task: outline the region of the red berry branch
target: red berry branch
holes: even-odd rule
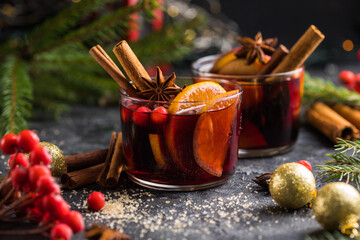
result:
[[[36,133],[30,130],[23,130],[17,135],[11,133],[4,135],[0,142],[0,147],[4,154],[11,155],[9,158],[9,164],[10,170],[0,184],[0,222],[15,222],[26,221],[37,224],[33,229],[20,231],[0,231],[0,235],[17,235],[40,234],[46,235],[50,232],[50,239],[62,239],[66,240],[71,239],[73,234],[83,231],[84,227],[84,221],[81,214],[76,211],[71,211],[69,204],[61,197],[60,187],[52,176],[49,168],[52,158],[46,147],[39,145],[39,138]],[[29,153],[29,158],[26,157],[25,153]]]

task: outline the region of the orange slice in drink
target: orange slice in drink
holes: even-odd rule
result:
[[[204,107],[202,115],[199,118],[195,128],[193,140],[193,148],[195,160],[200,167],[208,173],[214,176],[221,177],[222,175],[224,162],[226,157],[232,126],[237,110],[237,97],[230,98],[219,101],[215,101],[211,104]],[[216,96],[214,100],[234,95],[238,93],[238,90],[233,90]]]
[[[191,85],[187,87],[176,96],[169,108],[168,111],[171,114],[179,114],[182,112],[188,112],[185,110],[190,109],[197,108],[201,109],[205,106],[203,101],[214,99],[215,96],[226,92],[224,88],[220,85],[214,82],[208,81],[202,81],[204,82],[199,82]]]
[[[157,134],[149,134],[149,140],[150,144],[153,154],[155,160],[159,168],[162,169],[166,168],[166,158],[164,148],[163,150],[164,146],[160,143],[162,143],[161,139],[161,135]]]
[[[199,177],[208,174],[195,162],[193,151],[193,141],[192,143],[195,128],[201,111],[206,105],[206,100],[211,100],[217,95],[226,92],[220,84],[208,81],[196,83],[187,87],[180,93],[176,97],[171,104],[168,110],[170,118],[166,130],[164,131],[167,148],[174,166],[184,174],[188,176]]]

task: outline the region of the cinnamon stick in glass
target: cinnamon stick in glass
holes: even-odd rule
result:
[[[360,111],[343,104],[338,103],[332,106],[332,108],[339,114],[344,118],[354,125],[357,129],[360,129]]]
[[[286,57],[282,60],[279,64],[272,72],[272,74],[286,72],[294,70],[300,67],[305,61],[312,53],[323,40],[324,36],[313,24],[307,30],[294,45],[290,50]],[[271,78],[266,80],[272,80]]]
[[[100,149],[102,150],[97,150],[89,152],[73,155],[65,157],[65,161],[67,168],[67,172],[70,172],[83,169],[86,168],[105,162],[106,157],[108,150],[109,149]]]
[[[306,117],[309,123],[316,128],[332,141],[335,143],[337,142],[337,138],[341,138],[347,140],[356,140],[359,136],[359,130],[352,124],[337,113],[328,106],[323,103],[318,102],[312,105],[306,112]]]
[[[95,59],[104,69],[118,84],[128,95],[132,97],[136,97],[137,92],[136,90],[129,82],[118,67],[117,66],[102,48],[100,45],[95,45],[97,46],[92,47],[89,52]]]
[[[140,91],[148,89],[148,87],[145,82],[142,78],[145,78],[151,81],[151,79],[147,72],[137,57],[128,44],[124,39],[114,46],[113,51],[123,68],[129,78]]]
[[[264,65],[257,74],[257,75],[261,75],[270,74],[289,52],[289,51],[284,45],[280,44],[279,46],[274,53],[273,53],[269,62]]]
[[[112,156],[109,170],[107,174],[106,181],[106,186],[110,188],[113,188],[117,186],[119,178],[123,168],[123,164],[125,160],[125,157],[123,149],[122,133],[119,133],[116,140],[114,151]]]
[[[71,190],[86,186],[95,183],[98,175],[102,168],[104,167],[105,163],[102,163],[97,165],[86,168],[76,171],[66,173],[62,175],[61,180],[62,188],[69,189]]]

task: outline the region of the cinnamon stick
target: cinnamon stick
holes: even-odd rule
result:
[[[280,44],[278,48],[276,50],[272,55],[270,61],[262,68],[260,70],[257,74],[257,75],[261,75],[270,74],[289,52],[289,51],[284,45]]]
[[[117,43],[113,49],[113,51],[115,55],[121,64],[127,75],[130,79],[140,91],[148,89],[148,87],[145,82],[142,78],[145,78],[151,81],[151,79],[147,72],[143,66],[140,62],[137,57],[128,44],[128,43],[124,40]]]
[[[120,132],[117,137],[113,155],[112,156],[109,170],[107,174],[106,181],[107,188],[108,187],[113,188],[117,186],[120,175],[123,168],[123,164],[125,160],[125,156],[123,150],[123,148],[122,133]]]
[[[96,182],[99,186],[106,187],[106,180],[107,174],[109,170],[112,156],[114,151],[116,140],[116,136],[117,136],[116,132],[112,132],[111,140],[105,161],[105,162],[100,172],[100,173],[97,174]]]
[[[359,136],[359,131],[356,127],[334,111],[329,107],[323,103],[318,102],[312,105],[306,112],[306,117],[309,123],[320,131],[332,141],[335,143],[337,142],[337,138],[341,138],[347,140],[356,140]]]
[[[95,183],[98,175],[102,168],[104,167],[105,163],[102,163],[97,165],[83,169],[76,171],[70,172],[63,174],[61,178],[62,188],[68,189],[72,190],[75,189]]]
[[[324,39],[324,35],[312,24],[308,29],[300,38],[294,45],[289,52],[289,53],[271,73],[279,73],[291,71],[296,69],[300,67],[322,41]]]
[[[103,149],[101,150],[97,150],[89,152],[73,155],[65,157],[65,161],[67,168],[67,172],[70,172],[83,169],[86,168],[105,162],[106,157],[108,150],[109,149]]]
[[[136,89],[132,86],[117,66],[102,48],[100,45],[95,45],[97,46],[92,47],[89,52],[95,59],[104,69],[118,84],[128,95],[132,97],[136,97],[136,93],[137,93]]]
[[[348,106],[343,104],[338,103],[332,106],[332,108],[339,114],[344,118],[354,125],[357,129],[360,129],[360,111],[356,109],[354,109]]]

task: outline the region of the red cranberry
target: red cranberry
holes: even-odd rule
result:
[[[18,135],[17,139],[17,143],[21,150],[26,153],[31,152],[39,143],[40,142],[39,138],[36,133],[30,130],[22,130]]]
[[[52,159],[52,157],[47,148],[43,146],[39,145],[32,150],[29,157],[29,161],[31,164],[32,165],[37,165],[42,163],[44,165],[48,165],[51,163]]]
[[[70,226],[73,232],[74,233],[78,233],[82,231],[83,231],[84,227],[84,221],[82,216],[80,212],[76,211],[70,211],[68,215],[64,218],[64,223],[65,223]]]
[[[60,189],[59,185],[55,182],[53,177],[49,175],[45,175],[40,177],[37,182],[37,187],[38,193],[44,195],[53,193],[56,194],[60,194]]]
[[[51,229],[50,235],[50,239],[53,240],[60,240],[58,239],[67,240],[71,240],[73,234],[72,230],[68,225],[63,223],[60,223],[56,225]]]
[[[25,168],[27,167],[29,163],[28,159],[25,154],[21,153],[17,153],[10,156],[8,163],[9,163],[9,167],[12,169],[17,166],[21,166]],[[15,163],[14,161],[15,155],[16,157]]]
[[[105,199],[103,194],[99,192],[94,192],[90,194],[87,199],[88,206],[93,210],[95,211],[99,211],[105,204]]]
[[[28,169],[20,167],[16,167],[11,171],[11,175],[10,176],[12,180],[12,184],[14,188],[18,190],[22,190],[25,189],[28,182],[29,176]]]
[[[168,112],[166,108],[162,106],[159,107],[153,110],[150,116],[151,119],[153,123],[157,125],[161,125],[165,123],[167,119],[167,116]]]
[[[64,217],[68,215],[70,211],[70,207],[66,201],[59,195],[51,194],[47,195],[46,195],[44,199],[44,207],[45,211],[49,213],[51,218],[55,220],[60,220],[64,219]]]
[[[296,163],[298,163],[304,166],[310,170],[311,171],[312,171],[312,167],[310,163],[311,162],[309,162],[305,160],[301,160]]]
[[[135,124],[136,124],[143,127],[147,126],[149,119],[149,117],[148,112],[152,112],[151,111],[149,108],[142,106],[143,107],[139,107],[135,112],[133,112],[132,118]]]
[[[354,86],[355,82],[355,75],[352,71],[346,70],[342,70],[344,71],[341,71],[338,77],[340,83],[344,85],[350,90],[352,90]]]
[[[4,154],[14,154],[16,151],[18,145],[17,144],[17,137],[15,134],[11,133],[4,135],[0,142],[0,145],[1,149]]]
[[[36,190],[37,184],[38,179],[43,176],[51,176],[51,173],[48,167],[40,165],[37,165],[29,167],[29,180],[30,186],[32,190]]]
[[[39,212],[44,213],[46,212],[45,205],[45,201],[44,201],[46,196],[40,196],[36,198],[34,202],[34,206]]]

